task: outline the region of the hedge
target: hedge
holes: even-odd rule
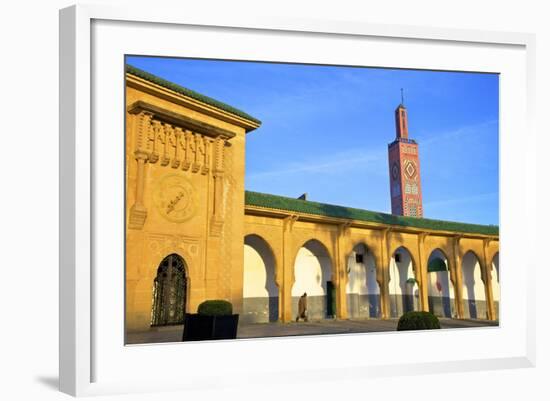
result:
[[[201,303],[198,307],[198,314],[202,315],[211,316],[225,316],[232,315],[232,304],[225,300],[208,300]]]
[[[427,312],[411,311],[407,312],[400,317],[397,328],[398,331],[409,330],[439,329],[441,328],[439,320],[433,313]]]

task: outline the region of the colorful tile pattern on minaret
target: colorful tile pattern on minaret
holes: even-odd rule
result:
[[[409,138],[408,129],[407,110],[402,102],[395,111],[396,133],[396,139],[388,145],[388,154],[390,178],[390,194],[391,198],[392,214],[405,216],[418,217],[423,217],[422,197],[420,171],[420,163],[418,149],[418,144],[413,140]]]

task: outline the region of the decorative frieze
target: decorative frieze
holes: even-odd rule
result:
[[[174,170],[178,170],[205,176],[212,174],[214,191],[210,229],[211,235],[219,236],[223,226],[223,214],[222,209],[224,189],[224,157],[227,140],[233,137],[234,133],[225,130],[158,107],[139,100],[128,108],[129,116],[129,126],[135,130],[135,148],[134,153],[137,164],[136,185],[136,199],[130,210],[129,223],[129,229],[142,229],[147,216],[147,209],[143,202],[146,170],[145,163],[155,164]]]
[[[148,154],[148,163],[159,163],[160,165],[204,175],[208,174],[213,168],[223,172],[223,148],[229,138],[235,137],[234,133],[213,125],[190,118],[142,101],[137,101],[128,108],[129,116],[136,116],[136,142],[135,149]],[[211,166],[213,157],[215,160]]]
[[[181,127],[176,127],[171,124],[156,119],[152,119],[147,130],[148,136],[142,149],[150,154],[148,161],[153,164],[158,163],[162,166],[168,166],[174,169],[179,169],[193,173],[199,173],[205,176],[210,170],[210,154],[211,144],[217,140]]]

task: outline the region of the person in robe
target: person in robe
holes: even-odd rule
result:
[[[306,322],[308,321],[307,314],[307,294],[305,291],[304,294],[299,298],[298,307],[298,314],[296,318],[296,322],[298,322],[300,318],[304,319],[305,323]]]

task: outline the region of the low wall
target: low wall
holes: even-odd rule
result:
[[[275,322],[278,320],[279,312],[279,302],[278,297],[253,297],[249,298],[243,298],[243,302],[242,313],[239,319],[244,323],[262,323]]]
[[[446,317],[450,318],[453,317],[457,317],[455,309],[455,298],[436,296],[429,296],[428,298],[429,310],[435,315],[439,317]]]
[[[348,318],[376,318],[380,317],[380,296],[377,294],[347,294]]]

